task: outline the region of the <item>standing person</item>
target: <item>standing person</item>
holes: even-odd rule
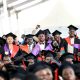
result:
[[[17,54],[17,53],[19,50],[19,46],[15,45],[14,42],[14,41],[17,36],[12,33],[8,33],[6,36],[6,44],[4,46],[4,55],[8,55],[12,58],[14,58]]]
[[[70,25],[68,26],[69,30],[69,35],[66,39],[65,37],[65,42],[66,48],[65,46],[66,52],[74,54],[77,54],[78,52],[78,48],[77,48],[72,45],[76,44],[80,44],[80,39],[78,39],[78,36],[77,38],[75,33],[77,29],[78,31],[78,28],[72,25]]]
[[[35,35],[29,34],[27,35],[26,36],[26,37],[24,41],[24,44],[22,45],[20,45],[20,49],[23,51],[24,51],[29,54],[30,53],[31,53],[35,45],[35,43],[33,39],[33,36]]]
[[[35,56],[39,54],[40,51],[45,50],[52,50],[52,46],[51,45],[46,43],[45,38],[45,32],[43,30],[39,30],[39,32],[35,35],[38,37],[39,41],[35,46],[33,50],[32,49],[32,54],[36,55]]]
[[[44,31],[45,33],[45,38],[46,36],[45,40],[48,42],[46,43],[51,43],[52,41],[51,33],[49,29],[45,29]]]
[[[36,43],[35,42],[33,39],[34,35],[30,34],[29,34],[27,35],[26,36],[26,40],[25,40],[28,46],[29,52],[30,53],[31,53]]]
[[[63,33],[59,32],[61,31],[55,30],[52,34],[54,38],[53,42],[51,44],[53,48],[53,51],[56,53],[58,54],[56,54],[58,58],[62,56],[60,55],[62,55],[66,52],[65,51],[64,45],[65,47],[64,43],[64,39],[62,39],[60,35]]]

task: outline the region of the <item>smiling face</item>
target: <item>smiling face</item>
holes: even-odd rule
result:
[[[75,30],[71,29],[73,30],[69,30],[69,33],[70,37],[74,37],[75,35]]]
[[[69,67],[64,69],[63,68],[62,75],[63,79],[66,80],[76,80],[75,74],[73,69]]]
[[[60,39],[60,35],[58,34],[54,36],[54,39],[57,41],[61,40]]]
[[[53,76],[51,70],[47,68],[40,70],[35,73],[36,76],[42,80],[52,80],[53,78]]]
[[[13,37],[9,36],[8,36],[6,41],[7,41],[8,44],[12,44],[14,40],[13,41]]]
[[[38,37],[38,38],[40,42],[44,42],[45,40],[45,35],[44,34],[40,34]]]

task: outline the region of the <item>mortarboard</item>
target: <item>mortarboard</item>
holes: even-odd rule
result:
[[[50,34],[51,34],[50,30],[49,29],[45,29],[45,31],[44,29],[45,35]]]
[[[54,36],[58,34],[58,35],[62,34],[60,31],[56,30],[51,34]]]
[[[20,50],[16,53],[18,54],[13,58],[11,58],[12,62],[13,63],[18,64],[18,65],[22,63],[22,60],[26,58],[28,54],[24,51]]]
[[[39,30],[36,34],[37,38],[40,34],[44,34],[46,33],[42,30]]]
[[[32,59],[35,60],[36,58],[36,56],[35,56],[31,53],[26,56],[27,61],[28,59]]]
[[[27,33],[26,38],[33,38],[34,35],[30,34],[28,34]]]
[[[41,52],[44,52],[44,56],[47,57],[53,57],[53,52],[49,50],[44,50]]]
[[[76,30],[74,31],[78,30],[78,28],[72,25],[70,25],[68,26],[69,30]]]
[[[24,61],[27,67],[28,66],[33,65],[36,61],[36,56],[35,56],[31,53],[26,56]]]
[[[13,37],[14,40],[17,36],[11,32],[7,34],[6,37],[6,38],[10,36]]]
[[[58,59],[61,61],[65,61],[65,59],[69,58],[74,59],[74,55],[70,53],[65,53]]]

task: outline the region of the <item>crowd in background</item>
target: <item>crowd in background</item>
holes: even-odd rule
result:
[[[63,38],[59,35],[63,34],[60,31],[56,30],[53,33],[51,33],[49,29],[42,30],[40,29],[36,34],[30,33],[32,34],[24,34],[20,37],[23,39],[22,42],[20,42],[17,40],[17,36],[11,32],[7,34],[0,37],[0,80],[80,80],[80,40],[76,34],[75,33],[78,28],[72,25],[69,25],[68,27],[69,31],[69,35],[64,38]],[[36,29],[41,26],[39,24],[36,28]],[[50,35],[52,34],[52,36]]]

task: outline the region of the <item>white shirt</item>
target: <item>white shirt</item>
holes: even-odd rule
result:
[[[28,45],[29,49],[29,52],[32,52],[33,46],[35,44],[30,44],[32,45]]]
[[[68,52],[70,53],[74,53],[74,47],[72,45],[68,44]],[[70,38],[71,44],[74,44],[74,38]]]
[[[12,54],[12,50],[10,50],[11,55]]]
[[[44,50],[45,48],[45,42],[42,43],[44,44],[39,44],[40,48],[40,50]]]

